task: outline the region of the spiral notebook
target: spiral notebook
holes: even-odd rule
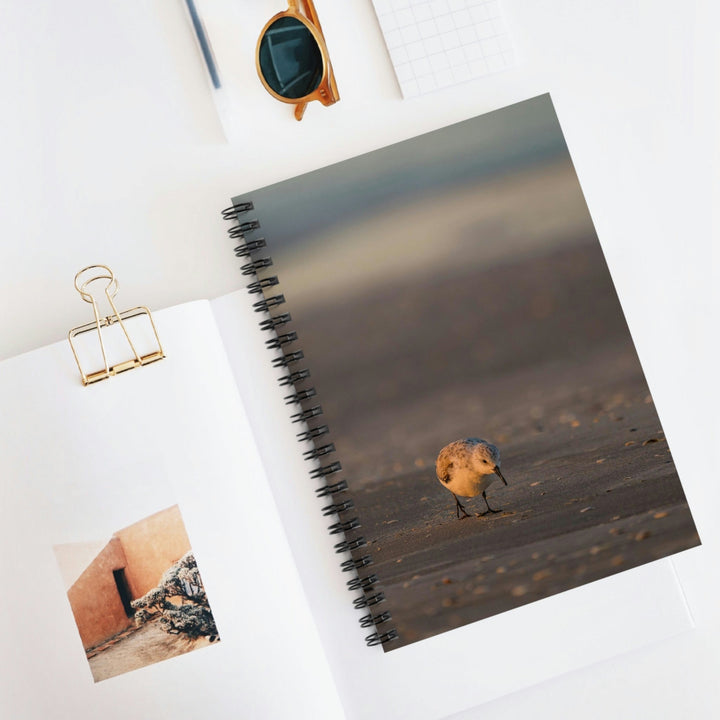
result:
[[[546,95],[234,198],[227,215],[237,220],[229,235],[241,240],[235,254],[251,259],[242,270],[259,276],[247,288],[261,298],[255,305],[278,353],[274,363],[288,369],[282,380],[302,407],[293,417],[310,425],[303,437],[316,443],[305,455],[315,466],[311,474],[328,482],[320,491],[333,499],[326,512],[339,515],[328,531],[346,535],[337,551],[353,553],[341,566],[359,573],[350,589],[363,592],[355,605],[373,609],[361,622],[373,622],[378,629],[367,639],[392,649],[510,610],[697,545],[699,539],[550,99]]]
[[[112,313],[126,323],[95,321],[112,335],[101,353],[76,337],[0,363],[0,537],[6,551],[0,660],[0,716],[21,718],[74,717],[386,717],[439,718],[685,630],[693,625],[669,556],[700,543],[548,95],[543,96],[234,198],[225,216],[247,290],[154,312],[149,326],[143,309]],[[483,448],[494,445],[493,466],[503,476],[473,497],[437,457],[458,439]]]

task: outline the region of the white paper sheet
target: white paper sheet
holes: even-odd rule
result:
[[[515,63],[515,54],[499,0],[372,0],[404,99],[414,97],[512,67]]]

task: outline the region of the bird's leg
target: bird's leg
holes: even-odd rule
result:
[[[456,514],[458,519],[464,519],[467,517],[471,517],[467,512],[464,507],[459,501],[458,497],[453,493],[453,495],[456,501]],[[461,510],[463,514],[463,518],[460,515]]]
[[[498,513],[502,511],[499,509],[492,509],[489,505],[486,495],[486,491],[482,491],[482,496],[486,503],[489,512],[494,513]]]

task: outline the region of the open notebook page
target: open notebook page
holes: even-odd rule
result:
[[[83,388],[69,346],[65,341],[0,363],[0,542],[4,548],[2,570],[5,590],[0,598],[0,718],[136,718],[342,717],[342,711],[208,302],[197,302],[154,314],[167,359]],[[113,614],[110,599],[101,613],[86,617],[106,588],[94,582],[93,573],[112,552],[108,567],[100,567],[109,583],[134,585],[144,573],[159,583],[159,555],[185,552],[173,548],[187,536],[220,638],[202,638],[198,649],[172,656],[191,642],[181,635],[161,632],[158,621],[105,638],[111,631],[98,626]],[[137,663],[151,662],[128,672],[129,656]],[[167,657],[158,659],[156,648],[167,645]]]

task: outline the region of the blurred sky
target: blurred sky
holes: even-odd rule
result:
[[[259,218],[262,227],[252,235],[265,237],[286,297],[294,308],[336,301],[348,302],[353,295],[370,293],[398,282],[423,282],[423,277],[462,273],[473,267],[479,271],[541,255],[566,244],[596,240],[594,229],[549,96],[543,95],[253,192],[243,197],[252,201],[255,208],[242,219]]]
[[[487,114],[356,157],[248,194],[255,204],[254,216],[259,218],[272,251],[277,254],[287,246],[317,237],[339,223],[351,223],[364,216],[382,211],[384,207],[401,204],[411,197],[416,200],[456,186],[501,176],[506,173],[568,157],[566,145],[549,95],[545,94]]]

